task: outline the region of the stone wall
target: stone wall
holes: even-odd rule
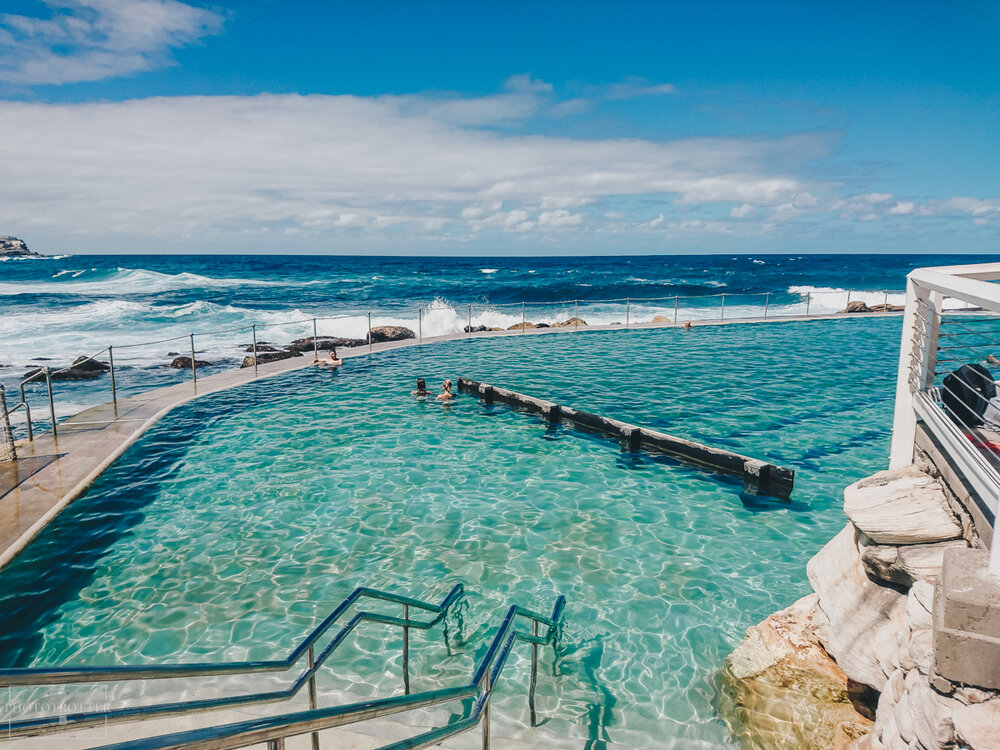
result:
[[[724,695],[720,708],[734,736],[751,748],[847,748],[851,750],[954,749],[1000,750],[1000,693],[949,682],[935,673],[933,627],[934,595],[946,550],[977,545],[974,527],[961,505],[938,480],[915,465],[889,472],[881,472],[846,488],[844,508],[850,523],[806,565],[813,593],[747,631],[747,637],[730,656],[723,671]],[[801,721],[786,721],[791,707]],[[874,705],[874,722],[869,720]]]

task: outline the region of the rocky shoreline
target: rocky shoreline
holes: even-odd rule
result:
[[[24,241],[16,237],[10,236],[0,237],[0,257],[46,257],[38,253],[30,250]]]
[[[940,479],[932,462],[922,455],[916,465],[879,473],[846,488],[844,509],[850,523],[807,563],[808,578],[814,592],[748,630],[746,638],[727,659],[722,674],[720,710],[733,736],[749,748],[775,750],[834,748],[841,750],[998,750],[1000,746],[1000,692],[951,682],[936,673],[932,615],[935,592],[947,551],[978,546],[973,521]]]

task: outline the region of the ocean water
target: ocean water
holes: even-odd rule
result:
[[[0,383],[13,390],[27,369],[49,364],[54,369],[114,345],[118,387],[127,394],[185,379],[190,373],[165,367],[176,354],[189,354],[192,331],[198,358],[211,362],[206,373],[239,365],[252,338],[246,326],[258,324],[258,339],[281,345],[313,333],[312,316],[327,317],[317,323],[319,334],[364,338],[370,311],[373,324],[399,324],[431,336],[462,331],[471,318],[472,324],[507,327],[521,321],[523,303],[526,320],[552,323],[577,314],[593,325],[626,321],[626,297],[630,321],[651,320],[656,314],[680,320],[721,317],[722,293],[728,318],[762,316],[766,300],[769,315],[804,313],[808,299],[810,312],[834,312],[845,307],[849,296],[872,303],[902,303],[905,274],[914,267],[981,260],[978,256],[772,256],[674,256],[582,258],[416,258],[283,256],[77,256],[0,260]],[[110,398],[110,384],[105,376],[91,384],[58,383],[55,396],[58,415],[65,416]],[[39,416],[46,410],[42,383],[27,386]]]
[[[197,400],[171,413],[127,452],[0,574],[0,664],[67,665],[274,657],[285,653],[355,586],[370,585],[438,601],[459,580],[470,594],[450,656],[437,634],[413,637],[413,685],[418,691],[466,680],[506,604],[517,602],[547,612],[557,594],[568,596],[565,629],[558,653],[544,652],[537,705],[545,725],[526,731],[527,650],[509,664],[493,703],[494,734],[574,747],[719,748],[732,746],[715,708],[718,670],[747,627],[808,592],[804,563],[843,526],[843,486],[886,465],[900,318],[854,318],[815,322],[596,332],[496,340],[462,340],[350,359],[337,371],[307,369]],[[432,383],[465,375],[718,445],[796,468],[796,486],[791,503],[745,496],[737,483],[662,458],[626,453],[606,438],[542,424],[537,418],[462,396],[449,408],[408,396],[417,375]],[[375,626],[364,629],[322,675],[321,702],[400,690],[399,635]],[[149,695],[113,691],[112,700],[149,700]],[[441,722],[448,713],[420,718]]]

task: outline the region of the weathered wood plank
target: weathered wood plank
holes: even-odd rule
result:
[[[558,404],[466,378],[458,378],[458,391],[476,395],[486,403],[504,403],[540,416],[548,422],[562,422],[615,437],[620,441],[624,450],[644,449],[663,453],[696,466],[743,479],[745,492],[757,495],[768,495],[784,499],[789,499],[794,483],[794,470],[682,438]]]

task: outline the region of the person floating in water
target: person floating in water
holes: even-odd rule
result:
[[[692,323],[690,320],[685,322],[684,327],[685,330],[690,330],[692,327]]]
[[[423,398],[430,395],[426,387],[426,383],[424,378],[418,378],[416,382],[416,390],[412,391],[411,395],[419,398]]]
[[[455,398],[455,394],[452,393],[452,380],[444,380],[442,393],[437,396],[436,400],[447,404]]]

